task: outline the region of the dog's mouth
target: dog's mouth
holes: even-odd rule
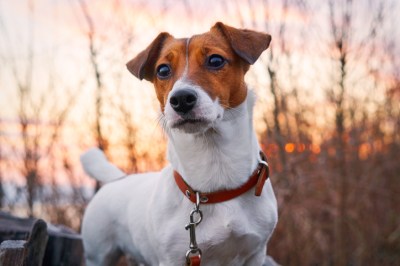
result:
[[[211,122],[209,120],[202,118],[183,118],[178,121],[172,124],[171,128],[173,128],[181,130],[187,133],[197,133],[206,131],[210,126]]]
[[[199,118],[193,119],[194,118],[190,118],[186,119],[183,119],[179,121],[178,121],[172,126],[175,127],[179,127],[186,124],[194,124],[203,123],[207,123],[209,122],[204,119]]]

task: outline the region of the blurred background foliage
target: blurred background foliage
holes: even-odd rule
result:
[[[0,209],[17,215],[41,217],[55,223],[62,223],[78,230],[85,206],[99,186],[83,174],[79,164],[79,156],[87,147],[96,146],[102,148],[113,162],[130,173],[159,170],[166,164],[165,156],[166,140],[157,124],[159,108],[151,84],[137,81],[125,70],[125,63],[147,46],[160,31],[167,31],[179,38],[207,31],[217,20],[237,27],[269,32],[273,39],[270,47],[245,77],[249,85],[259,95],[255,113],[255,124],[260,142],[269,159],[272,170],[271,178],[279,204],[279,223],[267,250],[281,265],[400,265],[400,104],[400,33],[399,24],[400,4],[394,0],[326,0],[283,0],[271,1],[253,0],[175,1],[161,0],[65,1],[29,0],[25,1],[0,1]]]

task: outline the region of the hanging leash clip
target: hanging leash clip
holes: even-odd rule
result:
[[[203,216],[202,212],[199,207],[200,207],[200,196],[199,192],[196,192],[196,201],[194,209],[191,211],[190,216],[190,222],[185,227],[186,230],[189,230],[190,240],[189,250],[186,253],[186,264],[191,266],[200,265],[201,257],[202,253],[200,248],[198,246],[196,240],[196,230],[195,232],[196,227],[202,220]]]

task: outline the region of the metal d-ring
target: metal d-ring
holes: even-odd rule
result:
[[[200,202],[201,204],[200,197],[200,193],[198,192],[196,192],[196,197],[195,210],[199,210]]]
[[[187,263],[190,263],[190,259],[191,255],[198,255],[201,260],[202,253],[200,249],[198,248],[194,249],[189,249],[186,253],[186,259]]]
[[[267,167],[269,167],[268,163],[265,161],[261,159],[259,159],[259,163],[265,165]]]

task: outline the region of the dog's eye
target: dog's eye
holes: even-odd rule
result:
[[[212,54],[214,55],[209,56],[207,60],[207,67],[211,69],[216,70],[220,69],[225,65],[226,61],[223,57],[217,54]]]
[[[162,64],[157,67],[157,74],[158,78],[162,79],[166,79],[166,78],[170,77],[171,73],[171,70],[169,65],[165,64]]]

